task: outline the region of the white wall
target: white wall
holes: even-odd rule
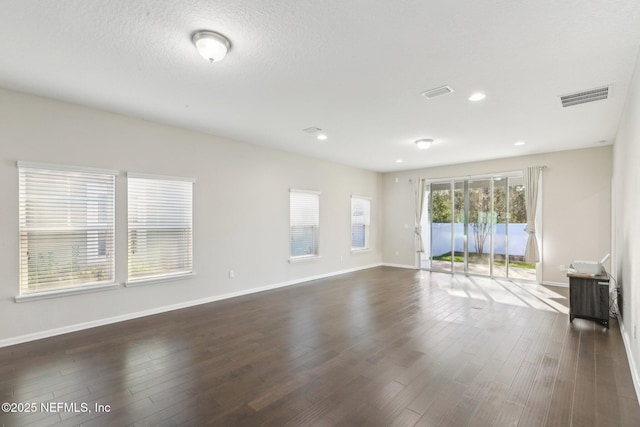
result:
[[[521,170],[527,166],[547,166],[543,173],[542,212],[542,252],[543,282],[550,283],[569,284],[565,273],[560,271],[559,265],[569,265],[573,259],[597,260],[610,251],[612,147],[607,146],[595,148],[558,152],[431,168],[398,173],[384,173],[382,186],[384,195],[383,218],[383,263],[415,266],[414,238],[413,195],[408,179],[425,178],[431,179],[457,177]]]
[[[614,147],[614,192],[613,196],[614,208],[614,222],[615,232],[613,237],[615,258],[613,273],[621,287],[621,328],[631,365],[636,389],[640,397],[640,345],[636,329],[640,322],[640,165],[640,55],[639,55],[623,115],[618,130]]]
[[[0,226],[0,314],[0,331],[0,346],[51,331],[120,318],[263,287],[379,264],[416,265],[413,244],[413,203],[409,177],[441,178],[516,170],[531,165],[545,165],[543,199],[543,281],[567,283],[557,266],[578,258],[595,260],[610,250],[610,189],[612,147],[550,153],[397,173],[380,174],[269,149],[34,96],[0,89]],[[17,160],[75,165],[197,178],[194,191],[194,266],[198,276],[192,279],[16,304],[12,298],[18,293],[18,232]],[[289,187],[321,190],[321,259],[309,263],[288,264],[288,191]],[[619,223],[631,229],[634,198],[627,196],[639,187],[637,167],[628,166],[640,155],[630,141],[638,136],[637,103],[627,109],[626,130],[616,148],[616,162],[627,165],[620,182],[634,182],[617,188],[625,207],[619,210]],[[354,194],[372,196],[372,252],[350,254],[349,195]],[[126,281],[126,181],[123,173],[117,180],[116,281]],[[622,256],[616,269],[627,285],[631,284],[632,256]],[[629,233],[620,233],[619,241],[621,254],[640,252]],[[228,278],[228,269],[235,269],[236,279]],[[635,100],[639,91],[636,77]],[[625,304],[632,304],[630,294]]]
[[[379,234],[381,195],[381,177],[376,173],[149,122],[39,97],[0,89],[0,259],[0,345],[45,335],[45,331],[71,329],[76,325],[126,317],[136,313],[158,310],[162,307],[180,305],[256,288],[378,264],[381,260]],[[121,283],[126,281],[126,181],[124,173],[128,171],[197,178],[194,190],[194,266],[197,278],[53,299],[16,303],[13,298],[18,292],[18,160],[114,169],[121,171],[116,186],[116,280]],[[303,263],[289,264],[289,188],[321,190],[320,259]],[[350,254],[350,194],[370,196],[372,200],[372,252]],[[236,279],[228,278],[228,269],[235,269]]]

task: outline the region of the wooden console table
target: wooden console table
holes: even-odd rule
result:
[[[594,320],[601,322],[604,326],[609,327],[609,277],[606,273],[598,275],[585,275],[571,273],[567,274],[570,281],[570,323],[575,317]]]

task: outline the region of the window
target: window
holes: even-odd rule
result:
[[[445,179],[425,184],[425,201],[421,224],[421,236],[424,243],[425,252],[420,254],[421,267],[436,271],[464,273],[516,279],[536,280],[537,275],[536,264],[523,262],[528,235],[525,231],[526,219],[524,180],[521,171],[505,173]]]
[[[114,199],[116,171],[110,171],[19,162],[19,207],[20,295],[24,296],[114,282]]]
[[[132,284],[137,282],[166,279],[193,274],[192,262],[193,180],[178,178],[153,176],[129,173],[128,178],[128,283]]]
[[[370,207],[371,203],[369,198],[356,196],[352,196],[351,201],[351,243],[352,251],[369,249],[370,243],[369,243],[370,213]]]
[[[290,255],[292,259],[318,256],[319,252],[319,192],[290,189]]]

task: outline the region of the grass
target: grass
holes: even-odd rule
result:
[[[510,261],[509,264],[510,268],[511,267],[530,269],[535,269],[535,264],[527,263],[523,261]],[[506,261],[502,260],[494,260],[494,265],[504,266]]]
[[[436,256],[432,258],[433,260],[444,261],[451,261],[451,254],[447,255]],[[462,256],[455,255],[454,258],[454,262],[464,262],[464,257]]]
[[[535,264],[527,263],[523,261],[513,260],[509,262],[509,267],[528,269],[534,269],[536,268]],[[488,254],[481,257],[476,255],[471,255],[469,259],[470,263],[479,264],[489,264]],[[433,257],[433,260],[442,261],[451,261],[451,254],[446,254],[442,255]],[[464,262],[464,256],[460,255],[453,255],[453,262]],[[501,266],[505,266],[505,259],[494,259],[494,265]]]

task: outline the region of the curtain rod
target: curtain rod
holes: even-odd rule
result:
[[[505,175],[517,174],[522,172],[522,170],[511,170],[513,171],[498,172],[487,174],[470,175],[450,177],[428,178],[419,178],[431,181],[459,180],[479,178],[480,179],[484,178],[488,178],[496,176]],[[548,167],[545,165],[541,166],[536,166],[541,169],[545,169]],[[413,178],[409,178],[409,183],[413,182]]]

